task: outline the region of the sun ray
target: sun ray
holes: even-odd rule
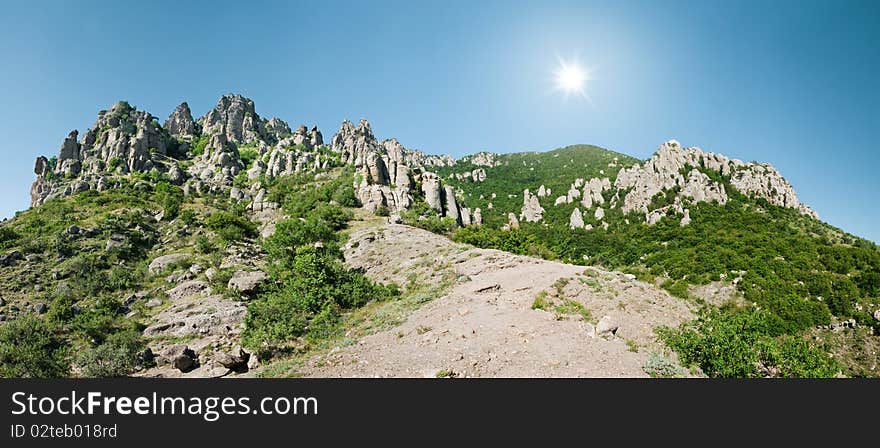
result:
[[[591,100],[587,92],[587,88],[589,81],[593,80],[590,70],[586,69],[576,60],[569,61],[559,58],[558,66],[554,72],[554,79],[555,89],[563,93],[566,100],[573,95],[578,96],[591,102]]]

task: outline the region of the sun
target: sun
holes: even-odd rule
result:
[[[559,64],[554,73],[556,89],[565,93],[566,98],[572,95],[576,95],[588,99],[586,90],[587,84],[591,79],[589,71],[585,69],[576,61],[567,61],[560,59]]]

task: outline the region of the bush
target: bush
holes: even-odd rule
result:
[[[76,363],[85,377],[119,377],[126,376],[135,371],[139,364],[138,354],[144,349],[144,343],[139,333],[132,330],[118,332],[111,335],[102,343],[79,354],[76,359]]]
[[[158,202],[162,205],[165,215],[164,219],[171,220],[177,217],[180,211],[180,208],[183,202],[183,193],[182,189],[165,181],[156,183],[155,192]]]
[[[43,378],[62,377],[67,375],[69,371],[69,365],[60,339],[56,337],[44,321],[36,317],[27,315],[6,323],[0,327],[0,376],[10,378]]]
[[[340,185],[333,193],[332,200],[341,206],[345,207],[354,208],[360,205],[355,193],[355,190],[353,186],[348,184]]]
[[[678,378],[686,376],[686,371],[680,366],[661,354],[655,352],[650,354],[648,359],[643,366],[643,371],[653,378]]]
[[[247,238],[256,236],[256,225],[248,219],[233,213],[220,211],[212,214],[205,220],[205,225],[216,233],[221,240],[227,243],[232,243]]]
[[[826,377],[835,375],[839,370],[833,360],[825,353],[813,347],[805,341],[791,336],[778,336],[783,330],[778,327],[782,322],[779,317],[767,311],[749,308],[725,308],[704,311],[695,322],[683,324],[679,329],[663,329],[659,333],[669,347],[677,352],[681,361],[686,365],[698,365],[709,377],[737,378],[767,376],[794,377],[808,376],[813,377],[819,376]]]
[[[21,236],[11,227],[9,226],[2,226],[0,229],[0,250],[6,249],[13,246]]]
[[[214,252],[216,248],[208,237],[204,235],[200,235],[195,239],[196,250],[200,253],[204,254],[208,254]]]
[[[201,136],[193,142],[192,147],[190,151],[193,156],[201,156],[204,152],[206,147],[210,140],[210,136],[206,134]]]

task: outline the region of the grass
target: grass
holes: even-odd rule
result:
[[[546,311],[552,306],[548,299],[548,295],[546,291],[540,291],[535,297],[531,306],[531,309],[535,310],[539,310]]]
[[[593,322],[594,320],[591,311],[583,306],[580,302],[568,299],[564,299],[562,304],[556,306],[554,310],[556,313],[564,315],[579,315],[583,317],[584,321],[589,322]]]
[[[285,358],[280,358],[261,368],[255,375],[262,378],[303,376],[301,371],[309,360],[326,355],[334,348],[356,345],[357,341],[366,336],[395,328],[402,323],[416,310],[426,303],[445,295],[454,283],[454,272],[445,272],[440,282],[433,284],[425,282],[425,277],[412,273],[411,280],[398,299],[370,303],[343,316],[340,325],[341,331],[328,338],[309,341]],[[415,330],[420,335],[432,330],[428,327],[420,327]],[[398,332],[398,337],[406,336]]]

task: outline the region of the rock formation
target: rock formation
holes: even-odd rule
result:
[[[571,230],[577,229],[584,228],[584,223],[582,214],[578,208],[574,208],[569,220],[569,226]]]
[[[455,161],[449,157],[427,156],[420,152],[407,149],[395,139],[377,140],[368,121],[362,119],[356,126],[346,119],[331,140],[330,150],[341,155],[341,162],[355,166],[357,174],[355,183],[356,195],[366,210],[376,211],[385,208],[392,214],[399,214],[413,204],[413,188],[419,187],[427,205],[440,216],[452,218],[458,225],[468,225],[475,221],[469,209],[456,199],[456,191],[452,186],[444,185],[442,179],[428,168],[453,165]],[[471,178],[485,179],[485,171],[475,170],[468,173]]]
[[[265,124],[256,113],[253,101],[240,95],[230,95],[222,96],[216,106],[203,117],[199,121],[202,127],[201,134],[206,135],[213,135],[217,133],[224,133],[228,141],[238,144],[253,142],[268,139]]]
[[[528,222],[535,222],[540,221],[543,217],[544,209],[540,204],[538,196],[531,194],[528,188],[523,191],[523,205],[521,211],[520,218]]]
[[[723,204],[727,202],[728,196],[723,185],[713,179],[703,171],[714,172],[730,181],[735,188],[745,194],[766,199],[773,204],[796,209],[802,213],[816,217],[815,212],[799,202],[792,188],[772,166],[752,163],[746,164],[737,160],[732,160],[720,154],[706,153],[698,148],[683,148],[676,140],[670,140],[659,147],[653,157],[643,164],[619,170],[614,186],[619,190],[629,190],[623,200],[623,213],[638,212],[645,214],[646,223],[655,223],[669,212],[682,213],[680,204],[661,210],[649,210],[652,199],[659,193],[675,188],[679,189],[678,199],[688,199],[692,203],[711,201]]]
[[[165,130],[172,136],[185,140],[192,140],[197,134],[198,130],[192,116],[191,111],[187,102],[182,102],[169,117],[164,126]]]

